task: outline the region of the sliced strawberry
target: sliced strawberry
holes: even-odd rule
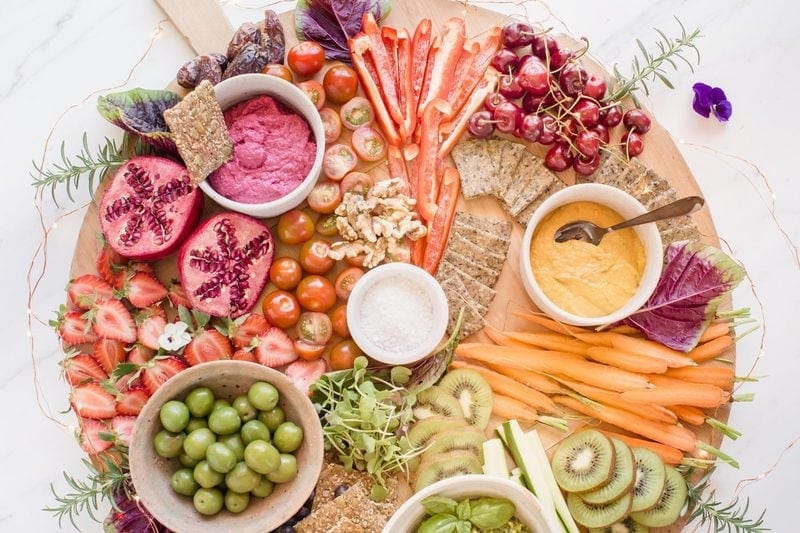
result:
[[[63,369],[67,380],[73,386],[88,382],[99,382],[108,379],[108,375],[92,356],[85,354],[79,354],[72,357],[65,358],[61,363]]]
[[[298,357],[296,353],[291,339],[280,329],[276,327],[271,327],[268,331],[256,337],[254,341],[255,346],[254,350],[257,361],[266,366],[274,368],[282,366],[295,361]]]
[[[167,289],[155,276],[147,272],[141,271],[136,271],[127,279],[121,291],[122,295],[127,298],[134,307],[143,308],[150,306],[162,300],[167,297]]]
[[[111,429],[117,440],[124,445],[129,446],[132,438],[134,425],[136,421],[136,416],[115,416],[111,422]]]
[[[98,337],[93,331],[90,323],[81,311],[75,310],[67,311],[65,306],[62,306],[57,313],[57,319],[50,321],[50,325],[54,327],[64,343],[68,345],[75,345],[94,342]]]
[[[253,338],[266,332],[271,326],[264,316],[257,314],[249,314],[241,324],[236,325],[232,324],[228,331],[229,335],[235,347],[242,348],[249,346]]]
[[[113,445],[113,441],[108,424],[104,421],[98,420],[86,419],[81,421],[81,429],[78,437],[81,448],[89,455],[96,455],[108,449]]]
[[[101,419],[113,417],[116,413],[115,406],[115,398],[96,383],[87,383],[73,388],[71,395],[71,403],[73,408],[82,418]]]
[[[126,357],[125,345],[119,341],[111,339],[100,339],[93,344],[93,356],[103,370],[110,375],[120,362],[125,361]]]
[[[257,362],[254,352],[251,350],[240,349],[235,352],[231,358],[233,360],[237,360],[251,362]]]
[[[159,338],[164,332],[167,322],[164,317],[154,315],[143,319],[143,320],[138,317],[135,320],[137,324],[137,339],[138,343],[146,347],[157,351],[159,347]]]
[[[300,391],[310,395],[309,387],[321,377],[327,370],[327,365],[324,359],[317,359],[312,361],[298,360],[288,366],[285,371],[286,375]]]
[[[93,332],[101,338],[117,340],[128,343],[135,342],[137,338],[135,325],[132,316],[121,301],[112,298],[110,299],[97,301],[92,309],[88,312],[91,316]]]
[[[76,307],[85,310],[90,309],[95,301],[99,299],[108,299],[114,296],[114,288],[101,278],[92,274],[85,274],[74,279],[70,282],[67,288],[67,293],[69,301]]]
[[[116,401],[116,413],[120,415],[138,415],[141,410],[149,399],[150,395],[144,386],[133,387],[125,391],[121,391],[117,396]]]
[[[142,380],[146,388],[152,395],[163,383],[186,368],[186,365],[179,359],[170,355],[169,357],[159,358],[153,360],[145,367],[142,373]]]
[[[200,331],[190,342],[184,349],[183,356],[187,363],[191,366],[211,361],[226,359],[230,359],[233,351],[229,339],[215,329],[206,329]]]
[[[128,260],[119,254],[106,244],[105,244],[98,255],[96,262],[96,267],[99,275],[108,283],[116,289],[120,288],[124,282],[125,276],[125,270]]]
[[[152,360],[155,355],[155,350],[146,347],[138,344],[135,344],[128,353],[128,361],[135,364],[139,365],[143,365]]]
[[[186,308],[192,307],[183,287],[177,280],[173,280],[168,287],[168,297],[173,306],[177,309],[180,305]]]

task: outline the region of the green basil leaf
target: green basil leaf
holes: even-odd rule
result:
[[[471,513],[470,502],[467,498],[458,503],[456,510],[457,517],[461,520],[469,520]]]
[[[409,368],[401,366],[396,366],[391,369],[390,375],[391,377],[391,382],[396,385],[402,385],[406,384],[409,380],[411,376],[412,372]]]
[[[455,514],[458,506],[458,502],[450,498],[439,496],[430,496],[420,501],[429,515],[444,514]]]
[[[457,527],[458,519],[454,516],[450,514],[437,514],[423,521],[415,533],[454,533]]]
[[[470,521],[461,519],[456,524],[456,533],[470,533],[472,530],[472,525]]]
[[[480,498],[472,503],[470,521],[476,526],[482,529],[492,529],[501,527],[509,521],[514,515],[516,510],[514,504],[505,499],[487,498]]]

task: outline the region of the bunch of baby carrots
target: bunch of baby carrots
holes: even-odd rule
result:
[[[690,456],[705,456],[709,453],[736,466],[735,460],[699,440],[686,425],[698,426],[706,424],[734,439],[742,434],[705,413],[732,401],[732,391],[736,379],[734,365],[710,365],[704,363],[721,357],[735,343],[730,321],[713,322],[704,332],[697,347],[686,354],[646,339],[635,329],[623,325],[601,333],[565,325],[534,313],[512,313],[518,317],[549,330],[545,332],[502,331],[489,327],[483,330],[494,343],[462,343],[456,349],[457,360],[452,363],[452,367],[473,369],[484,377],[495,393],[494,414],[500,417],[536,421],[539,413],[560,415],[567,408],[630,434],[610,433],[633,445],[647,447],[659,454],[667,464],[703,464]]]

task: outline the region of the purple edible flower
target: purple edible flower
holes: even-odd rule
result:
[[[731,102],[727,100],[724,91],[718,87],[712,87],[704,83],[698,82],[693,85],[694,94],[693,105],[694,110],[699,114],[708,118],[712,111],[719,121],[726,122],[732,114],[732,106]]]

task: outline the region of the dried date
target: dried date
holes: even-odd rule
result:
[[[242,51],[248,45],[253,44],[260,48],[262,44],[262,37],[260,29],[252,23],[246,22],[241,25],[234,34],[228,46],[227,55],[227,59],[232,62]]]
[[[205,54],[196,57],[184,64],[179,70],[177,74],[177,80],[178,84],[187,89],[191,89],[200,84],[204,80],[208,80],[213,86],[221,81],[223,71],[218,59],[213,56],[218,56],[222,54]]]
[[[267,52],[269,59],[269,63],[283,64],[285,55],[285,37],[283,27],[276,13],[272,10],[266,10],[265,15],[264,30],[262,36],[262,47]]]
[[[216,60],[222,70],[224,71],[228,64],[228,59],[225,54],[213,52],[208,54],[209,55]]]
[[[250,43],[245,46],[241,50],[229,64],[225,70],[222,79],[227,79],[241,74],[254,73],[260,72],[269,62],[267,53],[257,45]]]

